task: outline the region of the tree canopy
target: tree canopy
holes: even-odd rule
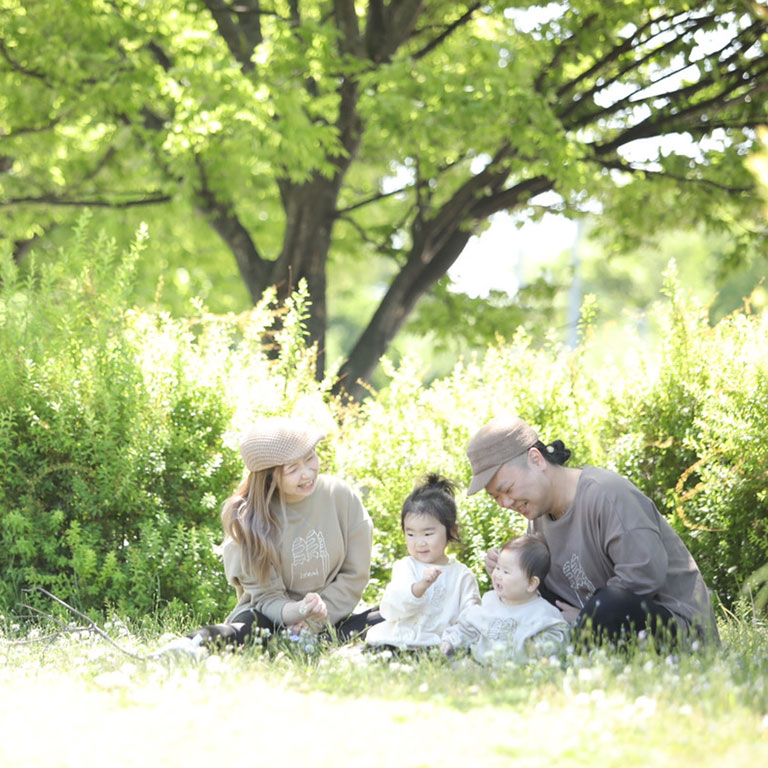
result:
[[[737,229],[740,249],[764,234],[758,224],[759,200],[743,160],[755,143],[754,128],[768,119],[765,96],[768,70],[766,7],[751,1],[625,0],[613,3],[585,0],[560,3],[389,0],[0,0],[0,227],[18,259],[82,205],[120,211],[137,206],[162,206],[182,221],[202,218],[231,253],[254,303],[271,284],[285,298],[303,277],[313,298],[307,327],[323,368],[328,263],[335,255],[391,258],[397,270],[338,374],[338,387],[355,398],[420,298],[444,276],[472,235],[494,212],[515,211],[534,216],[543,211],[541,193],[555,192],[553,208],[573,215],[598,208],[603,229],[630,245],[657,227],[705,220],[710,227]]]

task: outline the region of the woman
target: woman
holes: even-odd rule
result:
[[[316,448],[324,433],[301,421],[289,418],[267,418],[256,423],[243,437],[239,449],[249,474],[223,506],[221,515],[225,534],[222,553],[226,577],[236,590],[237,604],[223,624],[206,626],[162,649],[191,652],[210,641],[243,644],[258,628],[263,636],[281,630],[318,632],[331,626],[342,641],[380,619],[376,610],[353,613],[368,582],[372,547],[372,521],[356,493],[344,481],[320,473]]]
[[[528,520],[528,530],[542,535],[550,548],[552,563],[543,594],[555,603],[569,623],[614,641],[631,632],[646,630],[663,634],[717,639],[717,629],[707,587],[691,554],[651,500],[627,479],[607,470],[588,466],[578,469],[563,466],[571,455],[560,440],[545,446],[532,428],[518,417],[497,417],[477,431],[468,442],[467,453],[474,474],[467,494],[471,495],[484,488],[501,507],[514,510]],[[485,565],[491,570],[498,558],[498,550],[489,550]]]

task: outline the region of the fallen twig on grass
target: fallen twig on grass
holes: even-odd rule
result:
[[[60,629],[49,634],[42,635],[27,639],[21,640],[0,640],[0,643],[6,645],[29,645],[56,639],[65,633],[91,632],[90,627],[74,627],[66,625],[62,622],[32,606],[20,602],[20,607],[29,609],[39,615],[60,625]],[[32,618],[31,616],[21,618]]]
[[[40,592],[86,622],[86,626],[71,626],[62,622],[55,617],[33,606],[22,604],[22,606],[58,625],[60,629],[53,633],[34,639],[15,641],[1,641],[6,645],[17,645],[30,644],[55,638],[65,633],[86,632],[94,634],[102,638],[122,653],[134,659],[144,660],[146,657],[132,652],[124,648],[117,643],[100,627],[89,617],[54,595],[40,586],[33,589],[26,589],[22,592]]]

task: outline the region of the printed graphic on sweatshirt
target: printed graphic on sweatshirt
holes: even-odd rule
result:
[[[570,586],[576,595],[582,608],[585,603],[594,593],[596,589],[592,582],[588,578],[577,554],[573,554],[571,558],[563,565],[563,572],[568,580]]]
[[[430,586],[425,594],[428,600],[428,611],[431,613],[438,613],[442,612],[444,604],[448,595],[445,583],[439,576],[437,580]]]
[[[498,618],[493,620],[490,624],[488,632],[488,638],[491,643],[495,644],[497,643],[507,645],[515,635],[519,623],[513,619],[504,619]]]
[[[324,583],[329,571],[329,555],[322,532],[314,529],[305,537],[297,537],[292,543],[291,588],[297,587],[308,580],[315,585]]]

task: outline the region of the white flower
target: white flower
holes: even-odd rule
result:
[[[645,716],[652,715],[656,710],[657,704],[656,700],[642,695],[635,699],[634,704],[640,715]]]

